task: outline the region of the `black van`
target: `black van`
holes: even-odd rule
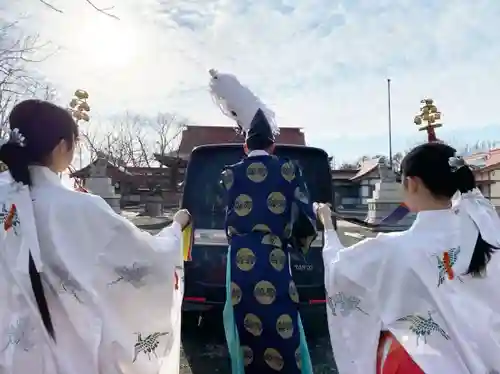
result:
[[[224,166],[238,162],[244,157],[242,144],[221,144],[201,146],[194,149],[187,167],[181,206],[191,212],[194,222],[194,242],[192,250],[192,261],[185,262],[185,293],[183,309],[187,311],[204,311],[217,307],[223,307],[225,300],[226,259],[228,244],[224,230],[225,210],[222,187],[220,185],[220,174]],[[312,200],[333,203],[333,190],[331,172],[327,153],[321,149],[303,146],[285,145],[276,145],[275,155],[296,161],[301,166]],[[318,238],[312,245],[306,256],[301,253],[291,253],[291,263],[293,276],[298,288],[302,306],[321,305],[325,304],[324,277],[322,254],[323,236],[318,234]]]

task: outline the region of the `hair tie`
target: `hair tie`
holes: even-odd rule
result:
[[[452,172],[455,172],[461,168],[467,165],[466,164],[465,160],[462,157],[458,156],[453,156],[455,157],[450,157],[448,162]]]
[[[15,129],[7,129],[7,130],[3,138],[0,138],[0,148],[4,145],[8,143],[12,143],[17,144],[22,147],[26,146],[25,142],[25,138],[19,130],[18,128],[13,128]]]

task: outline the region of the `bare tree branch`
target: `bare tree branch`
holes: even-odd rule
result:
[[[113,9],[114,9],[114,7],[102,8],[97,7],[91,0],[84,0],[97,11],[102,13],[115,19],[118,20],[120,19],[115,15],[111,13],[108,12]]]
[[[87,131],[82,131],[82,138],[85,140],[93,158],[99,153],[105,154],[109,161],[117,166],[127,167],[128,166],[144,166],[148,164],[149,153],[147,149],[147,137],[143,129],[141,117],[126,113],[119,117],[115,118],[112,122],[111,130],[103,133],[99,133],[90,129]]]
[[[39,0],[40,2],[48,7],[53,10],[60,13],[63,13],[63,11],[57,8],[51,4],[43,0]]]
[[[137,137],[137,140],[141,149],[143,158],[144,158],[147,165],[147,167],[151,168],[150,160],[150,156],[148,154],[147,147],[143,140],[141,137]]]
[[[175,151],[176,146],[175,142],[185,128],[185,121],[178,119],[176,115],[172,115],[167,113],[159,113],[157,116],[155,121],[150,124],[154,132],[155,141],[155,145],[154,149],[156,153],[162,156],[165,156]]]
[[[96,134],[90,131],[86,131],[80,127],[79,132],[81,137],[84,141],[79,143],[80,159],[83,159],[82,154],[84,149],[88,151],[91,160],[94,160],[99,152],[101,145],[98,143]]]
[[[31,97],[37,97],[45,99],[53,99],[55,93],[53,88],[48,84],[42,82],[28,70],[30,64],[39,60],[32,58],[34,54],[44,49],[48,44],[39,43],[39,38],[35,36],[24,37],[18,34],[16,27],[16,22],[5,24],[0,25],[0,133],[7,124],[9,112],[16,103],[24,98]]]
[[[94,128],[90,126],[86,129],[80,128],[82,138],[85,142],[85,147],[93,160],[98,152],[105,154],[109,161],[117,166],[152,167],[155,153],[164,156],[176,151],[175,141],[184,128],[183,123],[177,120],[175,116],[168,114],[159,114],[154,118],[134,114],[127,112],[122,115],[113,119],[109,130],[99,134],[96,130],[105,126]]]
[[[8,126],[8,116],[13,106],[22,99],[28,97],[39,97],[47,100],[55,98],[55,90],[48,84],[36,79],[27,68],[28,64],[38,61],[32,58],[33,54],[41,50],[45,46],[38,43],[38,37],[34,36],[28,37],[16,36],[16,30],[17,22],[8,23],[0,22],[0,136],[3,136]],[[6,166],[0,162],[0,171],[6,171]]]
[[[119,20],[119,17],[109,11],[114,10],[114,6],[105,8],[98,7],[93,1],[89,0],[85,0],[86,3],[96,10],[96,11],[114,19]],[[54,11],[58,12],[59,13],[64,13],[64,11],[63,10],[56,7],[52,4],[49,2],[45,0],[39,0],[40,2]]]

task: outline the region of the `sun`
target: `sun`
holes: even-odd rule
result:
[[[95,16],[83,21],[78,28],[73,29],[78,31],[77,35],[71,42],[77,53],[79,62],[86,65],[91,68],[111,70],[122,69],[130,67],[133,65],[138,57],[138,39],[136,29],[129,24],[106,17],[95,17]]]

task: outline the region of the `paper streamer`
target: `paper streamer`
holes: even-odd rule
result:
[[[192,258],[191,253],[194,240],[194,233],[193,224],[192,222],[187,226],[186,226],[182,233],[182,240],[183,260],[186,261],[192,261]]]

